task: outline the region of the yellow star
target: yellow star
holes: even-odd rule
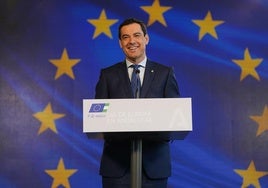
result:
[[[268,106],[266,106],[263,112],[262,116],[250,116],[250,118],[257,122],[259,125],[258,130],[256,136],[258,136],[264,132],[264,131],[268,130]]]
[[[54,65],[57,67],[57,71],[55,76],[55,80],[59,78],[61,75],[66,74],[73,79],[74,79],[74,75],[72,69],[73,66],[77,64],[80,60],[81,59],[69,59],[68,54],[66,48],[64,48],[61,58],[62,59],[50,59],[49,61]]]
[[[207,34],[209,34],[215,38],[218,39],[218,37],[215,28],[219,25],[223,23],[224,23],[224,21],[218,20],[213,20],[212,17],[211,13],[209,10],[204,20],[192,20],[194,23],[200,27],[199,36],[199,41]]]
[[[154,22],[158,21],[165,26],[167,26],[167,25],[163,16],[163,14],[167,11],[173,7],[164,6],[160,6],[159,0],[155,0],[152,5],[153,6],[141,6],[141,10],[142,9],[149,14],[149,17],[148,26],[152,25]]]
[[[65,116],[65,114],[63,114],[53,113],[52,108],[50,103],[49,103],[42,112],[38,112],[32,115],[41,122],[41,125],[38,132],[38,135],[45,131],[45,130],[50,129],[54,132],[57,133],[57,131],[54,120],[58,119]]]
[[[264,177],[262,176],[268,175],[268,171],[256,171],[255,165],[253,161],[252,160],[247,170],[235,169],[234,171],[238,174],[243,178],[243,183],[241,187],[247,187],[251,185],[255,186],[255,188],[261,188],[259,181],[259,178]]]
[[[231,60],[235,63],[239,66],[240,66],[242,70],[240,78],[240,82],[241,81],[246,77],[249,75],[250,75],[257,79],[258,80],[260,80],[260,78],[258,74],[255,69],[263,60],[264,59],[260,58],[252,59],[249,52],[248,48],[246,48],[244,52],[244,59],[240,60]]]
[[[99,17],[99,19],[88,19],[87,21],[95,27],[95,31],[93,37],[93,39],[100,35],[102,32],[110,38],[112,38],[112,33],[111,35],[110,27],[118,21],[117,19],[107,19],[107,17],[104,9],[103,9]]]
[[[76,169],[65,169],[65,166],[62,158],[61,158],[58,164],[57,169],[53,170],[45,170],[46,173],[50,175],[53,179],[53,184],[52,182],[51,188],[56,188],[61,185],[65,187],[66,188],[70,188],[69,180],[68,180],[70,176],[71,176],[78,170]]]

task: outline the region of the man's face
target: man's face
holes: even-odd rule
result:
[[[139,24],[135,23],[127,25],[126,25],[121,28],[121,34],[119,42],[120,46],[125,54],[127,59],[132,62],[138,64],[136,63],[140,63],[145,57],[145,53],[146,45],[148,44],[149,40],[149,38],[147,34],[144,36],[144,34]]]

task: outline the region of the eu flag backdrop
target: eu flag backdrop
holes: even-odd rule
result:
[[[89,140],[82,131],[82,98],[94,98],[94,90],[101,69],[124,59],[124,55],[119,47],[117,31],[120,22],[129,17],[135,17],[144,21],[148,27],[150,41],[147,50],[148,58],[173,67],[178,81],[182,97],[191,97],[193,105],[193,130],[184,140],[171,142],[172,160],[172,175],[168,183],[168,188],[207,188],[268,187],[268,35],[268,0],[231,0],[219,1],[205,0],[201,1],[193,0],[154,0],[134,1],[120,0],[116,1],[98,0],[29,0],[25,1],[11,0],[2,0],[0,8],[0,150],[0,187],[7,188],[46,187],[100,188],[101,182],[98,172],[103,140]]]

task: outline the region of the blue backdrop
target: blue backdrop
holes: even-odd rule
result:
[[[268,187],[268,34],[268,0],[231,0],[219,1],[205,0],[201,1],[193,0],[155,0],[133,1],[123,0],[117,1],[95,0],[29,0],[25,1],[5,0],[0,2],[0,128],[0,187],[8,188],[23,187],[72,187],[76,188],[101,187],[98,171],[103,140],[89,140],[82,131],[82,98],[94,98],[94,90],[101,69],[124,59],[124,55],[118,44],[117,28],[125,18],[134,17],[144,20],[148,27],[150,39],[146,54],[151,59],[173,67],[178,81],[182,97],[191,97],[193,105],[193,130],[184,141],[175,141],[171,144],[172,156],[172,176],[169,180],[168,188],[233,187]]]

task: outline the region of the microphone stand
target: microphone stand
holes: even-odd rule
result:
[[[133,138],[133,139],[131,142],[131,188],[141,188],[142,184],[142,139],[140,138]],[[139,82],[136,94],[136,98],[139,98],[140,94],[141,85],[140,84],[139,76],[137,75],[138,77],[138,82]],[[137,70],[135,74],[139,74],[139,70]]]

